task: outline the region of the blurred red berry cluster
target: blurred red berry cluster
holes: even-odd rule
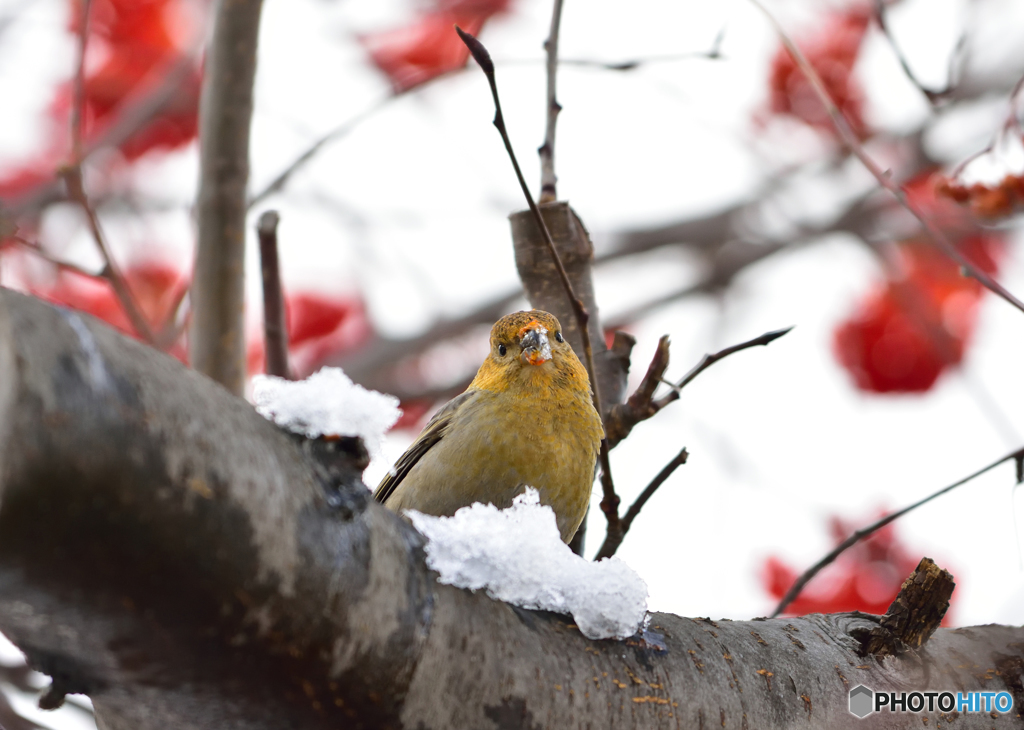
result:
[[[182,46],[186,38],[196,34],[197,29],[191,27],[177,0],[94,0],[89,6],[88,37],[84,83],[83,140],[86,146],[106,133],[116,121],[126,101],[146,95],[162,83],[170,70],[188,51]],[[201,71],[194,67],[155,114],[139,125],[118,147],[123,158],[131,162],[149,151],[175,149],[196,139]],[[0,197],[15,198],[31,193],[34,188],[53,180],[57,169],[68,161],[70,150],[70,119],[73,102],[73,84],[69,80],[58,87],[49,106],[46,144],[40,158],[5,173],[0,180]],[[81,0],[69,0],[70,31],[77,35],[81,26]]]
[[[311,374],[331,355],[338,355],[358,349],[373,334],[362,300],[351,296],[328,297],[322,294],[311,292],[298,292],[285,297],[285,307],[288,332],[289,362],[293,375],[301,379]],[[263,335],[260,331],[251,333],[247,355],[248,369],[251,374],[263,372],[265,353]]]
[[[786,609],[785,615],[799,615],[856,611],[874,614],[884,614],[896,596],[903,582],[918,565],[920,558],[913,555],[902,543],[893,524],[889,524],[843,552],[833,563],[826,567],[806,585],[801,593]],[[770,556],[764,563],[762,569],[762,583],[766,591],[776,600],[780,600],[793,585],[800,574],[776,556]],[[838,545],[860,526],[833,515],[828,521],[830,534],[834,544]],[[951,621],[952,612],[948,611],[942,623],[947,626]]]
[[[306,377],[318,367],[328,355],[345,353],[356,349],[368,339],[372,332],[362,301],[351,295],[329,296],[314,292],[299,292],[285,297],[289,337],[289,360],[296,377]],[[143,315],[158,338],[170,337],[171,341],[162,343],[165,350],[183,362],[187,362],[187,342],[183,316],[177,310],[190,285],[188,273],[168,262],[145,261],[132,264],[122,273]],[[126,335],[140,339],[111,288],[105,281],[62,270],[51,279],[34,281],[28,289],[40,298],[90,314],[106,322]],[[261,373],[264,367],[264,353],[262,331],[254,329],[248,338],[247,366],[250,374]]]
[[[1024,174],[1006,174],[1002,180],[994,184],[974,183],[970,185],[964,185],[951,178],[941,177],[937,184],[937,191],[939,195],[968,206],[972,213],[982,218],[990,219],[1006,217],[1024,208]]]
[[[903,393],[928,391],[943,372],[961,362],[976,325],[979,305],[986,289],[976,280],[963,275],[958,265],[925,238],[914,238],[897,244],[896,275],[878,283],[834,333],[834,351],[840,363],[850,373],[858,389],[878,393]],[[979,229],[965,210],[937,195],[933,177],[927,172],[905,185],[907,196],[945,231],[963,256],[975,266],[989,275],[996,275],[1005,245],[1003,234]]]
[[[843,113],[853,129],[860,136],[865,136],[865,125],[863,116],[864,94],[853,72],[871,16],[870,9],[859,4],[828,15],[812,37],[799,41],[798,46],[822,80],[831,98]],[[769,109],[772,114],[791,116],[834,137],[835,130],[827,110],[812,86],[787,49],[781,45],[771,61],[769,81]]]
[[[89,6],[87,54],[84,81],[83,135],[86,143],[103,135],[116,121],[126,103],[146,95],[165,82],[169,73],[188,56],[186,42],[197,37],[199,18],[188,15],[181,0],[92,0]],[[296,292],[286,297],[292,369],[299,377],[307,375],[330,354],[339,354],[360,346],[372,333],[361,298],[350,295],[331,296],[310,292]],[[183,362],[187,361],[187,304],[182,307],[191,281],[186,265],[160,258],[161,252],[135,246],[122,266],[124,280],[162,348]],[[16,266],[23,288],[39,297],[96,316],[127,335],[140,338],[106,279],[48,267]],[[145,153],[172,150],[196,140],[201,71],[194,67],[156,114],[139,125],[118,147],[124,170]],[[0,196],[13,200],[54,179],[59,167],[68,161],[73,92],[71,80],[57,87],[47,113],[49,139],[41,157],[0,177]],[[251,374],[263,371],[262,331],[252,331],[247,359]],[[81,26],[82,0],[68,0],[69,31],[78,36]],[[452,8],[452,12],[472,12],[472,8]],[[33,221],[21,221],[23,229],[33,226]]]
[[[487,20],[496,14],[507,10],[511,0],[435,0],[431,8],[423,12],[410,24],[397,28],[361,36],[359,40],[368,53],[371,60],[389,79],[396,94],[404,92],[449,72],[461,69],[469,58],[469,51],[453,30],[456,25],[474,35],[478,34]]]

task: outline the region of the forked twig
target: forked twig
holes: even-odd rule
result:
[[[97,213],[90,204],[83,185],[81,168],[85,106],[85,61],[88,42],[88,24],[92,0],[83,0],[79,28],[76,72],[73,87],[73,100],[70,125],[72,154],[71,163],[60,171],[68,189],[69,197],[79,205],[85,214],[90,231],[105,265],[101,274],[109,283],[137,334],[149,344],[156,346],[157,342],[149,325],[142,313],[112,255],[101,228]]]
[[[797,598],[802,590],[810,580],[851,546],[908,513],[944,494],[967,483],[1011,459],[1015,462],[1018,483],[1024,480],[1024,446],[985,466],[977,471],[957,481],[902,509],[892,513],[869,525],[856,531],[801,575],[790,588],[776,607],[771,617],[777,617]]]
[[[592,396],[595,408],[599,415],[603,413],[596,375],[592,345],[587,327],[590,315],[576,294],[554,244],[551,234],[527,185],[517,160],[505,125],[496,84],[494,65],[488,51],[475,37],[456,26],[456,31],[486,76],[495,106],[494,126],[498,129],[525,197],[558,272],[563,287],[570,301],[579,328],[584,350],[586,368],[590,379]],[[618,523],[618,509],[619,499],[615,492],[609,461],[607,439],[602,438],[599,460],[601,465],[601,481],[604,495],[600,506],[609,520],[609,530],[613,523]]]
[[[884,188],[890,192],[919,222],[927,235],[947,255],[958,263],[966,274],[974,278],[991,291],[1024,313],[1024,304],[1000,284],[969,261],[919,207],[910,201],[901,187],[893,182],[890,175],[879,167],[864,149],[842,112],[833,101],[817,72],[774,17],[759,0],[749,1],[762,11],[776,30],[789,53],[810,83],[819,99],[824,105],[838,133],[845,144]]]
[[[85,214],[90,232],[104,262],[104,267],[100,275],[108,281],[137,334],[150,345],[159,346],[149,324],[143,315],[119,267],[114,260],[104,234],[97,214],[86,196],[82,183],[81,169],[76,165],[65,169],[61,171],[67,185],[69,197],[79,205]]]

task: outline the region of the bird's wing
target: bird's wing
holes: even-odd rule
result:
[[[374,492],[374,499],[381,503],[385,502],[424,454],[443,438],[457,411],[480,392],[476,390],[469,390],[452,399],[433,416],[422,432],[395,464],[393,472],[386,475]]]

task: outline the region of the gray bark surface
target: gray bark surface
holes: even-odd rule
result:
[[[654,613],[647,631],[625,641],[589,641],[566,616],[514,608],[484,595],[437,584],[425,565],[421,538],[408,524],[373,502],[358,477],[366,457],[354,444],[318,445],[335,451],[331,468],[306,444],[284,434],[209,379],[85,316],[0,289],[0,627],[62,691],[90,694],[104,728],[318,728],[359,727],[456,728],[640,728],[925,727],[984,728],[1021,726],[1024,628],[996,626],[938,630],[922,648],[899,656],[861,656],[862,644],[879,618],[855,614],[745,621],[716,621]],[[879,714],[859,722],[846,712],[848,690],[861,683],[876,690],[1009,690],[1016,700],[1013,715]]]

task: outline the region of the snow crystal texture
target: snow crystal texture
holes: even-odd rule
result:
[[[326,367],[302,381],[290,381],[279,377],[258,375],[253,380],[253,399],[258,413],[282,428],[312,438],[323,436],[360,436],[371,455],[379,454],[385,433],[396,423],[401,414],[398,398],[369,390],[355,383],[339,368]]]
[[[581,632],[591,639],[624,638],[634,635],[646,616],[648,589],[641,577],[617,557],[593,563],[575,555],[560,538],[554,513],[550,507],[540,505],[537,490],[529,488],[506,510],[479,503],[460,509],[451,517],[434,517],[410,510],[405,512],[417,529],[429,539],[426,548],[428,566],[439,573],[440,582],[474,590],[483,588],[493,598],[526,608],[547,610],[572,615]]]

